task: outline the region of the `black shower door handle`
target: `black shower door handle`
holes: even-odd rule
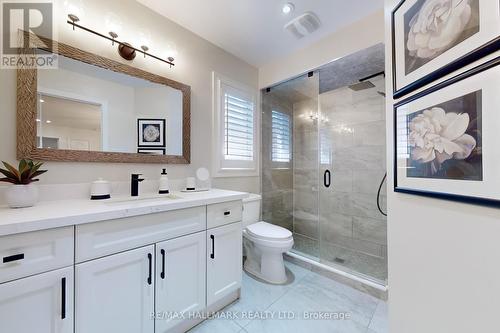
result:
[[[331,172],[328,170],[327,169],[324,173],[324,185],[327,189],[328,188],[331,186]]]

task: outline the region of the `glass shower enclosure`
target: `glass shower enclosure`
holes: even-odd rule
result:
[[[376,46],[337,60],[314,71],[262,91],[262,168],[263,220],[286,228],[293,232],[295,244],[293,251],[302,256],[384,285],[387,279],[386,190],[383,180],[386,170],[384,53],[383,45]]]

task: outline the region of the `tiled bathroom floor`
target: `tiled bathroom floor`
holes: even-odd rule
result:
[[[194,328],[189,332],[246,333],[258,333],[262,332],[275,333],[288,332],[341,333],[387,333],[387,307],[386,303],[368,295],[286,261],[286,266],[293,274],[294,278],[286,285],[279,286],[266,284],[256,280],[245,273],[243,275],[242,294],[240,299],[222,310],[219,317],[208,320]],[[349,314],[350,319],[337,320],[331,319],[304,319],[304,314],[314,315],[335,316],[341,313]]]

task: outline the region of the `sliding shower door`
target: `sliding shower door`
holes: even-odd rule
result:
[[[385,131],[385,115],[384,56],[384,45],[377,45],[373,47],[335,61],[315,71],[262,91],[262,170],[263,220],[286,228],[293,232],[294,242],[293,252],[338,269],[384,284],[387,278],[386,201],[386,183],[381,184],[386,172]]]
[[[320,261],[328,265],[339,266],[348,271],[359,274],[382,283],[387,279],[387,259],[386,220],[385,215],[386,197],[385,182],[379,193],[379,188],[386,172],[384,75],[378,76],[347,86],[330,90],[324,86],[319,97],[320,112],[319,131],[319,152],[321,181],[319,195]],[[382,211],[378,209],[377,200]]]
[[[315,73],[309,73],[262,92],[262,174],[263,212],[263,220],[286,228],[293,232],[294,242],[294,251],[307,257],[319,260],[320,241],[319,236],[319,205],[318,168],[319,164],[318,127],[319,112],[318,108],[319,88],[319,75]]]

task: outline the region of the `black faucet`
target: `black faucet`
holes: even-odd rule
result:
[[[141,182],[145,180],[138,177],[142,175],[140,174],[132,174],[131,177],[131,196],[133,197],[137,197],[139,193],[139,182]]]

